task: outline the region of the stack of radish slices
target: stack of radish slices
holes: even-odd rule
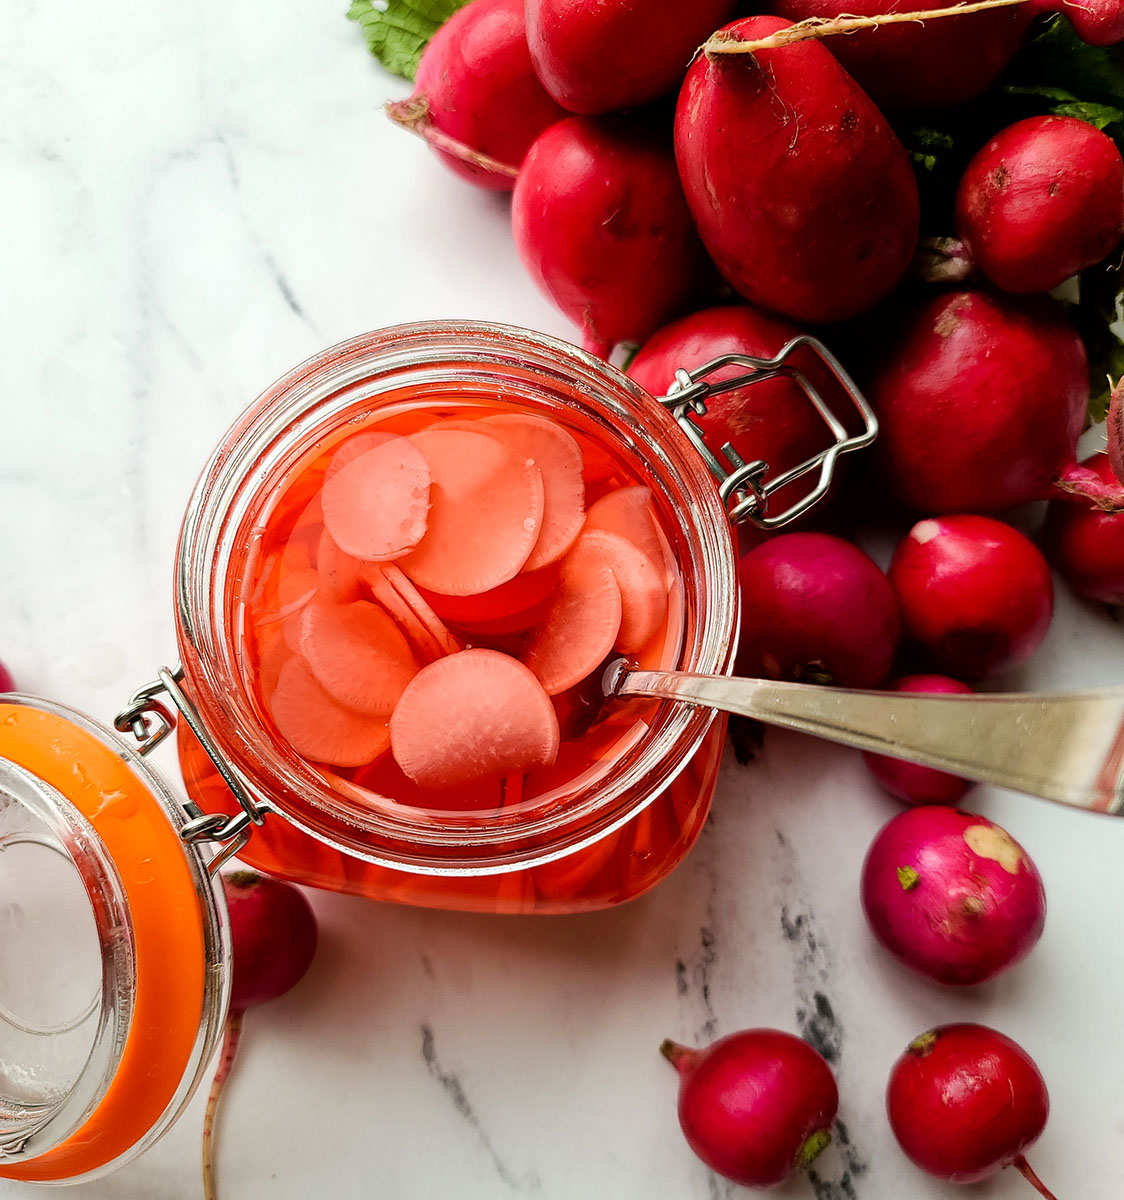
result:
[[[349,771],[347,793],[398,796],[404,789],[438,805],[489,805],[523,795],[525,773],[555,766],[562,742],[586,738],[592,728],[611,719],[600,697],[600,673],[620,653],[649,665],[675,665],[680,625],[677,573],[649,491],[579,433],[531,412],[468,408],[405,433],[377,427],[354,434],[305,469],[276,504],[247,600],[256,690],[280,737],[307,761]]]

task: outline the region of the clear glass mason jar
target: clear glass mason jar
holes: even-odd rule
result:
[[[287,746],[261,711],[243,670],[244,584],[272,503],[311,453],[373,416],[440,404],[453,397],[547,415],[599,442],[649,487],[681,578],[682,648],[677,668],[725,674],[733,667],[737,622],[735,555],[728,515],[707,467],[670,414],[618,371],[562,342],[527,331],[480,324],[448,322],[386,329],[330,348],[267,390],[232,428],[207,465],[188,509],[177,559],[177,628],[185,688],[218,749],[253,798],[274,809],[238,854],[258,869],[304,884],[404,903],[488,912],[571,912],[608,906],[640,895],[678,864],[701,830],[714,789],[726,720],[705,708],[660,703],[644,736],[608,768],[510,816],[394,805],[377,810],[327,781]],[[180,722],[180,760],[188,792],[203,811],[236,814],[240,806],[191,731]]]

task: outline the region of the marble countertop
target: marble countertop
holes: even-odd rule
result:
[[[656,1050],[664,1035],[695,1043],[751,1024],[809,1033],[833,1050],[842,1096],[840,1133],[811,1182],[796,1180],[777,1194],[826,1200],[937,1199],[958,1191],[919,1175],[896,1149],[882,1111],[888,1067],[914,1034],[944,1020],[983,1020],[1014,1036],[1036,1057],[1049,1083],[1055,1110],[1032,1160],[1062,1200],[1115,1200],[1124,1177],[1124,935],[1124,825],[989,789],[971,801],[1024,842],[1046,879],[1051,915],[1032,958],[990,987],[943,992],[900,971],[870,940],[857,902],[858,867],[874,831],[895,811],[850,752],[773,732],[754,764],[726,763],[709,827],[684,865],[649,896],[612,912],[561,919],[490,918],[406,909],[316,893],[324,943],[311,972],[291,995],[248,1015],[243,1052],[227,1095],[218,1142],[221,1194],[243,1200],[367,1197],[699,1200],[749,1195],[711,1176],[687,1149],[675,1122],[675,1078]],[[0,9],[0,413],[0,502],[4,572],[0,653],[24,688],[109,718],[174,650],[170,580],[176,533],[187,495],[211,446],[248,401],[299,359],[345,336],[403,320],[466,316],[572,334],[523,273],[509,237],[505,200],[464,185],[378,111],[408,89],[379,70],[337,2],[295,0],[269,6],[218,0],[144,6],[128,0],[8,0]],[[1124,633],[1105,615],[1062,594],[1048,642],[1014,684],[1029,687],[1112,683],[1124,679]],[[155,1148],[114,1176],[72,1189],[75,1200],[196,1200],[202,1095]],[[1032,1194],[1010,1174],[962,1194],[999,1200]],[[34,1189],[0,1181],[1,1200],[24,1200]]]

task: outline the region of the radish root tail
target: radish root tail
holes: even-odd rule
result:
[[[1110,465],[1118,480],[1124,483],[1124,377],[1113,385],[1107,417],[1107,451]]]
[[[700,49],[707,54],[751,54],[759,50],[774,49],[809,39],[820,39],[839,34],[848,34],[885,25],[951,17],[1022,4],[1028,0],[974,0],[974,2],[914,12],[893,12],[867,17],[841,15],[831,18],[815,17],[806,19],[762,39],[740,40],[736,32],[717,31]]]
[[[1030,1166],[1025,1157],[1021,1155],[1011,1163],[1039,1193],[1046,1200],[1058,1200],[1054,1193],[1048,1189]]]
[[[220,1060],[214,1076],[205,1111],[202,1140],[202,1169],[205,1200],[218,1200],[214,1179],[213,1131],[218,1104],[235,1059],[241,1035],[244,1014],[241,1010],[229,1013],[225,1026]]]
[[[388,116],[400,126],[422,138],[436,149],[451,155],[465,163],[493,173],[515,179],[518,174],[518,168],[474,149],[466,144],[445,134],[429,121],[429,103],[424,95],[410,97],[403,101],[388,103],[385,107]]]

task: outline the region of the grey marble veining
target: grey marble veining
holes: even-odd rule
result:
[[[972,1018],[997,1025],[1031,1049],[1050,1083],[1055,1113],[1032,1159],[1063,1199],[1117,1200],[1124,1175],[1124,1034],[1118,1015],[1124,975],[1118,914],[1124,910],[1124,824],[1083,817],[993,790],[972,799],[1024,842],[1046,878],[1051,917],[1035,955],[994,984],[964,992],[942,992],[899,970],[870,940],[857,901],[858,872],[869,839],[894,810],[847,751],[772,732],[757,759],[742,767],[728,754],[710,824],[683,867],[650,895],[612,912],[557,919],[491,918],[396,908],[316,894],[324,942],[311,974],[291,995],[252,1013],[219,1128],[221,1194],[241,1200],[340,1197],[721,1200],[749,1194],[710,1175],[688,1152],[675,1123],[675,1077],[656,1049],[665,1035],[694,1044],[754,1024],[801,1031],[831,1059],[843,1096],[837,1141],[813,1173],[776,1194],[820,1200],[930,1200],[960,1194],[1004,1200],[1030,1194],[1015,1176],[963,1193],[918,1175],[895,1148],[881,1106],[888,1067],[912,1036],[936,1022]],[[179,520],[194,478],[220,434],[257,392],[301,359],[339,338],[396,321],[464,315],[571,333],[518,267],[503,200],[463,185],[378,111],[407,87],[379,72],[337,4],[298,0],[270,7],[218,0],[144,6],[122,0],[10,0],[0,8],[0,533],[6,581],[0,606],[0,654],[25,688],[107,717],[174,652],[170,575]],[[1060,594],[1056,626],[1020,686],[1064,686],[1124,679],[1124,633],[1104,616]],[[197,1165],[202,1096],[155,1149],[114,1176],[70,1191],[77,1200],[192,1200],[202,1194]],[[0,1182],[2,1200],[30,1197],[34,1189]]]

